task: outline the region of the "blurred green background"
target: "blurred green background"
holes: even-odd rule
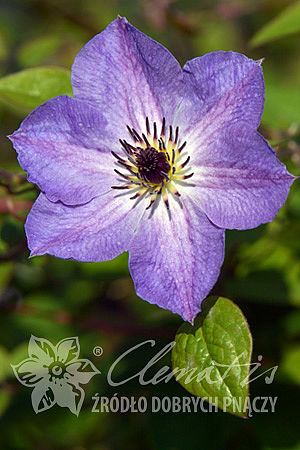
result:
[[[229,297],[241,308],[247,319],[254,338],[253,360],[257,362],[257,355],[263,355],[262,372],[275,365],[279,366],[273,384],[266,385],[263,377],[250,385],[252,396],[279,396],[275,414],[260,413],[245,421],[224,413],[156,414],[99,414],[91,413],[93,394],[112,396],[117,390],[108,386],[105,377],[111,364],[123,351],[147,339],[156,339],[156,348],[138,352],[119,368],[119,376],[125,378],[142,368],[156,352],[173,339],[182,321],[179,317],[137,298],[128,271],[126,253],[108,263],[85,264],[61,260],[46,256],[29,259],[23,227],[24,219],[38,191],[25,182],[7,135],[13,132],[39,99],[39,92],[18,105],[8,88],[10,81],[2,77],[36,66],[58,66],[69,70],[75,56],[84,44],[119,14],[126,16],[131,23],[170,49],[182,64],[188,59],[216,50],[235,50],[255,59],[265,58],[263,65],[266,87],[266,102],[261,131],[278,152],[279,157],[293,174],[300,175],[300,41],[300,6],[296,4],[276,22],[275,18],[294,2],[283,0],[197,0],[109,0],[0,0],[0,7],[0,200],[0,449],[90,449],[94,450],[127,449],[258,449],[271,450],[300,449],[299,418],[300,389],[300,183],[294,183],[288,201],[273,223],[246,232],[227,232],[226,257],[221,276],[214,289],[215,294]],[[33,412],[30,399],[31,390],[23,387],[15,378],[9,364],[16,364],[27,356],[27,345],[31,334],[48,339],[55,344],[60,339],[71,336],[80,336],[81,356],[90,359],[101,372],[85,387],[86,398],[78,419],[66,409],[57,407],[37,415]],[[190,395],[175,381],[155,386],[140,386],[136,379],[117,389],[119,395],[138,396]],[[100,358],[93,355],[94,345],[101,345],[105,351]],[[172,364],[169,355],[155,366],[157,371],[163,364]],[[263,28],[274,19],[273,25]]]

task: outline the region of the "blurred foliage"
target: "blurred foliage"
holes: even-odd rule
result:
[[[276,39],[278,39],[284,36],[300,32],[300,0],[291,5],[287,8],[259,31],[253,38],[251,42],[253,46],[256,46],[264,44]]]
[[[61,95],[72,95],[71,80],[70,71],[62,68],[48,67],[39,67],[24,70],[0,79],[0,97],[5,101],[21,109],[28,110],[26,109],[32,110],[49,99]]]
[[[240,51],[255,59],[265,58],[263,65],[266,85],[266,102],[261,129],[293,174],[300,175],[300,44],[295,4],[286,0],[110,0],[3,0],[0,4],[0,190],[0,446],[6,449],[165,449],[236,449],[291,450],[300,448],[299,423],[300,253],[300,184],[294,183],[287,202],[273,223],[246,232],[232,231],[227,233],[226,257],[220,278],[214,289],[213,294],[230,297],[243,310],[254,337],[253,361],[263,354],[261,373],[274,366],[280,366],[274,382],[268,386],[262,377],[250,384],[251,396],[279,396],[275,414],[256,414],[247,421],[221,413],[171,413],[119,414],[91,413],[92,397],[96,392],[111,397],[116,391],[107,384],[105,377],[111,364],[124,351],[146,339],[155,339],[158,344],[147,352],[142,348],[119,366],[118,377],[126,378],[139,370],[165,345],[173,339],[181,321],[179,317],[137,298],[128,271],[126,254],[106,263],[88,264],[60,260],[47,256],[29,259],[23,227],[26,215],[36,196],[36,189],[26,182],[7,136],[17,128],[29,110],[52,96],[70,92],[69,73],[73,59],[84,44],[119,14],[125,16],[136,26],[169,48],[182,64],[189,59],[217,49]],[[18,363],[27,356],[27,344],[31,334],[46,338],[54,343],[67,336],[80,336],[81,356],[90,359],[102,373],[89,383],[83,408],[78,419],[65,409],[57,407],[35,416],[30,403],[30,390],[21,386],[14,377],[10,365]],[[136,379],[118,388],[118,395],[136,396],[184,396],[189,395],[175,380],[165,384],[141,386]],[[27,93],[21,104],[16,101],[17,89],[26,85]],[[99,359],[93,355],[93,348],[100,344],[105,351]],[[172,365],[169,355],[155,365],[155,372],[165,364]],[[49,77],[43,78],[50,70],[53,75],[49,86]]]

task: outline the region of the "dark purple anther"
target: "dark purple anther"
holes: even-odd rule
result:
[[[145,149],[141,149],[139,153],[136,158],[136,163],[140,174],[143,179],[147,182],[155,184],[159,184],[164,181],[171,168],[166,158],[166,153],[157,151],[154,147],[148,147]]]

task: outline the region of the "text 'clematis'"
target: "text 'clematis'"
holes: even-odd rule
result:
[[[38,185],[42,192],[36,201],[26,221],[26,232],[31,255],[51,254],[58,257],[88,262],[105,261],[129,250],[129,267],[138,295],[148,301],[179,314],[191,322],[200,309],[201,301],[207,296],[217,279],[224,256],[224,229],[248,229],[273,220],[286,199],[293,179],[270,146],[257,131],[264,107],[264,84],[261,64],[235,52],[214,52],[187,62],[183,69],[172,55],[162,46],[136,29],[123,18],[118,18],[84,47],[77,56],[72,68],[73,98],[62,96],[49,100],[26,118],[19,129],[10,137],[18,154],[20,164],[27,172],[29,181]]]

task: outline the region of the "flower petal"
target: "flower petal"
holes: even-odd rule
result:
[[[94,366],[92,362],[86,359],[80,359],[69,363],[66,367],[66,372],[65,376],[69,375],[68,376],[68,381],[72,384],[77,386],[79,384],[88,384],[91,378],[95,375],[100,373],[96,367]]]
[[[185,197],[182,208],[173,198],[169,198],[171,215],[171,220],[164,205],[159,204],[152,216],[145,215],[130,245],[129,252],[129,266],[135,285],[137,294],[144,299],[181,315],[184,320],[193,321],[194,316],[199,312],[201,303],[216,282],[224,256],[224,230],[215,227],[192,201]]]
[[[55,383],[52,383],[52,387],[56,403],[61,407],[65,407],[69,408],[72,413],[78,416],[82,406],[84,400],[85,394],[83,390],[80,386],[76,386],[66,381],[65,379],[61,378],[62,379],[57,379]]]
[[[224,130],[199,151],[199,158],[198,167],[193,178],[196,187],[193,188],[193,198],[215,225],[224,228],[248,229],[256,227],[261,224],[272,221],[285,201],[294,177],[287,172],[285,165],[278,160],[275,153],[261,135],[244,124],[240,124],[228,128]]]
[[[228,122],[239,121],[247,122],[253,129],[257,129],[261,119],[264,105],[264,83],[262,69],[259,63],[239,53],[218,51],[194,59],[186,63],[183,69],[185,80],[189,93],[183,101],[179,110],[177,120],[189,144],[196,141],[199,145],[207,139],[216,130]]]
[[[55,351],[54,347],[51,342],[44,338],[40,338],[33,335],[32,334],[29,341],[28,350],[29,358],[33,359],[38,360],[41,366],[46,364],[47,366],[53,362],[55,358]]]
[[[55,395],[52,388],[52,383],[49,382],[49,380],[41,380],[34,388],[31,394],[32,404],[35,412],[38,413],[50,409],[56,402]]]
[[[114,21],[101,33],[93,38],[80,52],[75,59],[72,69],[72,81],[74,96],[98,106],[113,125],[117,123],[121,131],[126,132],[126,125],[137,127],[143,124],[147,115],[151,121],[160,119],[165,116],[168,123],[172,121],[175,109],[182,97],[183,91],[183,80],[182,69],[174,57],[161,45],[142,33],[134,27],[124,18],[120,17]]]
[[[73,207],[58,203],[50,202],[43,193],[39,196],[28,215],[25,227],[29,246],[32,256],[36,255],[49,254],[62,258],[90,262],[104,261],[115,257],[128,249],[129,242],[142,214],[141,205],[133,206],[133,201],[126,199],[122,195],[116,196],[111,192],[105,195],[96,198],[84,205]]]
[[[107,191],[110,187],[114,176],[113,167],[113,158],[109,151],[119,147],[118,140],[107,136],[106,131],[106,121],[98,110],[83,102],[66,96],[62,96],[50,100],[39,107],[24,120],[19,128],[10,138],[18,154],[18,159],[21,166],[28,174],[28,181],[37,184],[50,200],[55,201],[60,200],[66,204],[74,205],[85,203],[94,197]]]
[[[78,359],[80,352],[80,346],[78,337],[69,337],[71,338],[67,338],[60,340],[56,346],[56,360],[65,363],[65,364],[70,362],[74,360],[74,359]]]
[[[40,361],[34,360],[28,358],[16,365],[11,365],[15,375],[19,382],[25,386],[30,387],[34,386],[45,377],[46,377],[48,373],[48,369],[42,365]]]

